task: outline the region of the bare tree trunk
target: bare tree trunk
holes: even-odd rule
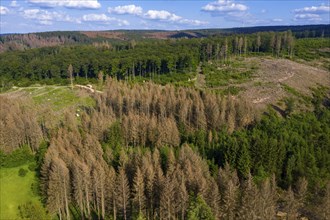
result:
[[[105,217],[105,209],[104,194],[104,190],[102,185],[101,194],[101,211],[102,219],[106,218]]]
[[[64,190],[65,202],[66,211],[67,217],[68,220],[70,219],[70,213],[68,203],[67,194],[66,190]]]
[[[89,199],[89,195],[87,185],[86,188],[86,198],[87,212],[89,218],[90,216],[90,210]]]
[[[62,220],[62,217],[60,207],[58,211],[59,215],[59,219]]]
[[[115,201],[113,201],[113,219],[116,220],[116,208]]]

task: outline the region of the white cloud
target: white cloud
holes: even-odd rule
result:
[[[219,0],[217,1],[208,3],[207,5],[203,6],[201,10],[205,12],[209,13],[213,16],[221,16],[225,18],[226,20],[235,22],[239,22],[243,24],[257,24],[261,22],[256,18],[252,14],[248,12],[248,8],[245,4],[236,3],[232,0]],[[261,13],[265,12],[267,11],[261,11],[263,12]]]
[[[48,20],[42,20],[38,22],[40,23],[39,24],[43,25],[47,25],[48,26],[53,24],[53,22]]]
[[[58,7],[63,7],[75,9],[97,9],[101,7],[101,4],[97,1],[99,0],[28,0],[29,3],[37,5],[41,7],[51,7],[49,8]]]
[[[28,10],[24,10],[22,15],[23,15],[24,18],[29,19],[46,20],[53,20],[54,15],[58,13],[56,12],[51,13],[45,10],[35,9],[26,9]]]
[[[167,11],[163,10],[157,11],[159,10],[148,10],[144,15],[145,18],[153,20],[173,21],[178,21],[182,19],[183,18]]]
[[[255,16],[248,12],[244,11],[238,11],[234,12],[229,12],[224,15],[223,15],[225,19],[229,21],[240,22],[244,24],[250,24],[259,23],[257,22],[257,18],[255,18]]]
[[[114,19],[107,16],[104,14],[87,14],[89,15],[84,15],[82,20],[85,21],[101,21],[105,22],[106,21],[110,21]]]
[[[280,18],[275,18],[270,21],[275,22],[282,22],[284,20]]]
[[[184,24],[186,24],[196,26],[207,25],[208,23],[208,22],[197,20],[195,20],[183,19],[179,21],[179,23]]]
[[[143,11],[142,7],[134,5],[125,5],[123,6],[117,6],[113,8],[109,7],[108,10],[109,13],[118,14],[125,14],[138,15],[142,15]]]
[[[319,6],[314,6],[301,8],[293,10],[294,15],[295,13],[293,20],[296,21],[307,21],[316,22],[321,21],[323,20],[321,16],[323,14],[330,14],[330,7],[325,5],[321,5]]]
[[[319,16],[321,15],[315,14],[297,14],[294,16],[294,20],[297,21],[301,20],[312,21],[320,21],[323,19]]]
[[[15,8],[19,7],[20,5],[16,2],[18,1],[14,0],[10,3],[10,7]]]
[[[0,6],[0,14],[2,15],[6,15],[9,11],[10,10],[6,7],[2,6]]]
[[[233,1],[229,0],[217,0],[219,1],[209,3],[203,7],[202,8],[203,11],[214,13],[221,13],[234,12],[241,11],[245,11],[249,8],[247,6],[243,4],[235,3]]]
[[[208,22],[197,20],[193,20],[182,18],[182,17],[164,10],[148,10],[147,12],[143,14],[143,18],[145,18],[151,20],[156,20],[165,22],[169,22],[173,23],[186,25],[199,26],[208,24]]]
[[[118,19],[113,17],[108,17],[107,15],[103,14],[87,14],[82,17],[82,21],[89,22],[99,22],[108,24],[112,22],[116,22],[118,26],[125,26],[129,25],[129,22],[125,20]]]
[[[203,21],[186,19],[182,18],[182,17],[168,11],[164,10],[149,10],[145,12],[144,12],[142,7],[138,6],[131,4],[133,5],[125,5],[113,7],[108,8],[108,12],[111,14],[116,14],[121,15],[128,14],[133,15],[139,17],[143,19],[151,20],[155,20],[165,22],[169,22],[175,24],[191,25],[196,26],[204,25],[208,23]],[[96,16],[93,17],[96,19],[101,19],[99,20],[107,21],[108,17],[104,14]]]
[[[321,14],[330,13],[330,7],[328,6],[322,5],[320,6],[316,6],[306,7],[298,9],[293,10],[294,13],[301,14]]]
[[[22,11],[21,15],[26,19],[30,19],[38,21],[38,23],[45,25],[51,25],[52,23],[52,21],[60,21],[71,22],[80,23],[80,21],[81,20],[70,17],[70,16],[63,13],[55,12],[50,12],[46,10],[36,9],[29,9]]]

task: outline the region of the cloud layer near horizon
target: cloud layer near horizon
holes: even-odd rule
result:
[[[97,9],[101,7],[101,4],[97,1],[99,0],[28,0],[28,1],[30,4],[42,7],[47,7],[51,8],[58,7],[65,7],[71,9]]]
[[[329,18],[330,10],[329,3],[324,3],[320,0],[319,5],[311,2],[305,6],[297,3],[297,7],[287,8],[286,17],[282,14],[283,9],[278,10],[275,14],[273,8],[256,8],[257,2],[232,0],[216,0],[208,2],[202,2],[190,1],[184,2],[164,1],[160,4],[150,3],[145,1],[134,4],[123,4],[119,1],[93,0],[26,0],[22,1],[13,0],[11,1],[0,1],[1,30],[15,30],[14,28],[18,26],[36,28],[43,30],[50,28],[61,30],[61,26],[67,29],[114,29],[124,27],[130,29],[187,29],[192,27],[207,28],[214,28],[225,27],[228,23],[232,27],[246,26],[273,25],[306,24],[329,23]],[[177,8],[175,4],[181,5]]]

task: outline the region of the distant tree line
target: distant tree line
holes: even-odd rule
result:
[[[329,25],[303,25],[301,26],[274,26],[252,27],[240,28],[218,29],[188,30],[167,32],[168,31],[146,30],[131,30],[109,31],[88,31],[84,32],[74,31],[59,31],[23,34],[0,34],[0,52],[20,50],[25,50],[34,48],[38,48],[50,46],[69,45],[75,45],[98,44],[103,42],[119,44],[134,40],[150,40],[153,38],[157,38],[157,34],[162,35],[164,32],[169,39],[190,38],[197,38],[214,36],[223,37],[231,36],[237,34],[254,34],[260,32],[283,32],[291,29],[295,38],[327,38],[330,36]]]
[[[7,52],[0,55],[0,78],[2,87],[10,86],[12,84],[27,84],[39,81],[49,83],[63,83],[67,76],[67,69],[70,64],[73,66],[73,75],[77,80],[82,79],[96,79],[100,71],[105,75],[111,76],[119,79],[134,80],[135,77],[144,77],[152,80],[163,74],[176,74],[194,72],[199,63],[214,60],[220,62],[225,62],[229,60],[234,56],[246,56],[262,54],[268,54],[277,57],[284,57],[291,58],[295,56],[310,60],[312,57],[329,56],[325,53],[318,51],[318,49],[326,47],[329,42],[326,38],[312,39],[304,39],[296,40],[291,31],[285,32],[264,32],[246,35],[233,35],[226,37],[213,37],[198,39],[160,40],[132,41],[125,44],[112,44],[105,42],[92,45],[78,46],[69,46],[51,47],[21,51]],[[305,44],[314,48],[313,51],[306,50]]]

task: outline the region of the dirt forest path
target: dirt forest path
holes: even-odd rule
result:
[[[195,84],[195,87],[199,89],[204,89],[206,85],[205,76],[202,71],[202,64],[200,63],[197,68],[196,72],[197,72]]]
[[[41,96],[48,93],[53,91],[57,89],[63,88],[67,88],[69,86],[56,86],[50,85],[48,86],[36,86],[20,87],[14,86],[12,87],[12,91],[8,91],[0,94],[0,96],[17,97],[24,96],[24,94],[28,93],[32,94],[31,88],[35,94],[36,93],[34,96],[37,97],[37,96]],[[45,91],[43,90],[47,88],[51,89],[52,90]],[[41,91],[40,93],[37,91]]]
[[[23,87],[19,87],[13,86],[12,89],[18,89],[13,92],[24,90],[22,89],[42,89],[47,87],[56,89],[59,88],[64,88],[69,86],[57,86],[52,85],[48,86],[33,86]]]
[[[92,93],[95,93],[93,92],[98,93],[103,93],[103,91],[100,91],[92,88],[92,87],[81,85],[75,85],[75,87],[76,87],[87,90],[88,91]]]
[[[19,97],[27,93],[28,93],[32,94],[32,91],[29,91],[30,89],[34,90],[33,93],[34,93],[34,97],[42,96],[46,94],[54,91],[58,89],[65,88],[71,88],[71,86],[62,86],[50,85],[46,86],[44,85],[42,86],[35,86],[21,87],[13,86],[12,88],[13,90],[11,91],[0,94],[0,95],[14,97]],[[91,93],[103,93],[103,91],[100,91],[88,86],[82,85],[76,84],[78,85],[74,85],[75,88],[82,89],[87,91]],[[50,90],[45,90],[48,89]]]

